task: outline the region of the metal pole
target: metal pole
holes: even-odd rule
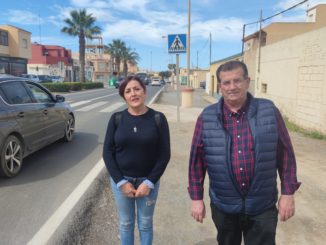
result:
[[[211,64],[211,59],[212,45],[212,35],[210,32],[210,43],[209,56],[209,68]]]
[[[242,44],[242,56],[244,52],[244,45],[245,31],[245,26],[246,26],[244,23],[243,27],[243,31]]]
[[[177,52],[176,57],[176,75],[177,91],[177,120],[179,126],[180,120],[180,91],[179,74],[179,55]]]
[[[260,72],[260,68],[261,52],[261,43],[262,37],[261,39],[262,33],[262,9],[260,12],[260,21],[259,34],[258,53],[258,72]]]
[[[150,70],[152,73],[152,51],[150,51]]]
[[[197,52],[197,63],[196,67],[198,70],[198,49]]]
[[[187,42],[187,84],[190,88],[191,85],[190,84],[190,12],[191,14],[190,7],[191,5],[190,0],[188,0],[188,25]]]

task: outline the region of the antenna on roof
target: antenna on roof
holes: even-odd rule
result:
[[[39,20],[38,18],[39,22],[39,32],[40,44],[42,44],[41,30],[40,16],[40,14],[38,14]]]

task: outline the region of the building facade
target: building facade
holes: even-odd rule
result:
[[[9,25],[1,25],[0,28],[0,73],[5,74],[9,74],[19,76],[23,74],[27,73],[27,67],[28,59],[30,59],[32,55],[31,48],[31,33],[22,29]]]
[[[244,61],[248,66],[250,75],[254,81],[254,90],[256,96],[271,99],[280,109],[283,114],[291,121],[305,129],[321,132],[326,134],[326,128],[323,126],[326,119],[326,16],[326,4],[321,4],[312,8],[307,11],[307,21],[302,23],[273,23],[263,28],[262,32],[265,37],[260,39],[263,41],[259,44],[259,35],[254,34],[245,38],[245,44]]]
[[[32,57],[28,61],[28,73],[33,74],[39,75],[43,75],[60,76],[64,78],[64,81],[72,81],[72,74],[73,62],[72,58],[71,51],[64,48],[64,47],[53,45],[44,45],[36,43],[32,43]]]

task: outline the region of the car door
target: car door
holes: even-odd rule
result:
[[[56,141],[58,139],[63,137],[66,124],[66,120],[65,115],[63,110],[56,102],[53,98],[53,96],[37,84],[30,82],[25,82],[28,88],[37,102],[43,109],[42,109],[44,120],[44,124],[46,136],[46,139],[48,143]]]
[[[1,94],[5,102],[8,106],[8,120],[15,121],[18,123],[17,129],[19,134],[23,137],[25,146],[25,150],[27,154],[36,150],[42,147],[45,143],[44,119],[43,118],[42,107],[34,102],[32,98],[26,89],[22,81],[8,81],[0,84]]]

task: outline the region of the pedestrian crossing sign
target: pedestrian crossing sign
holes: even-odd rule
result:
[[[171,35],[168,35],[168,52],[171,53],[186,53],[186,34],[175,34]]]

